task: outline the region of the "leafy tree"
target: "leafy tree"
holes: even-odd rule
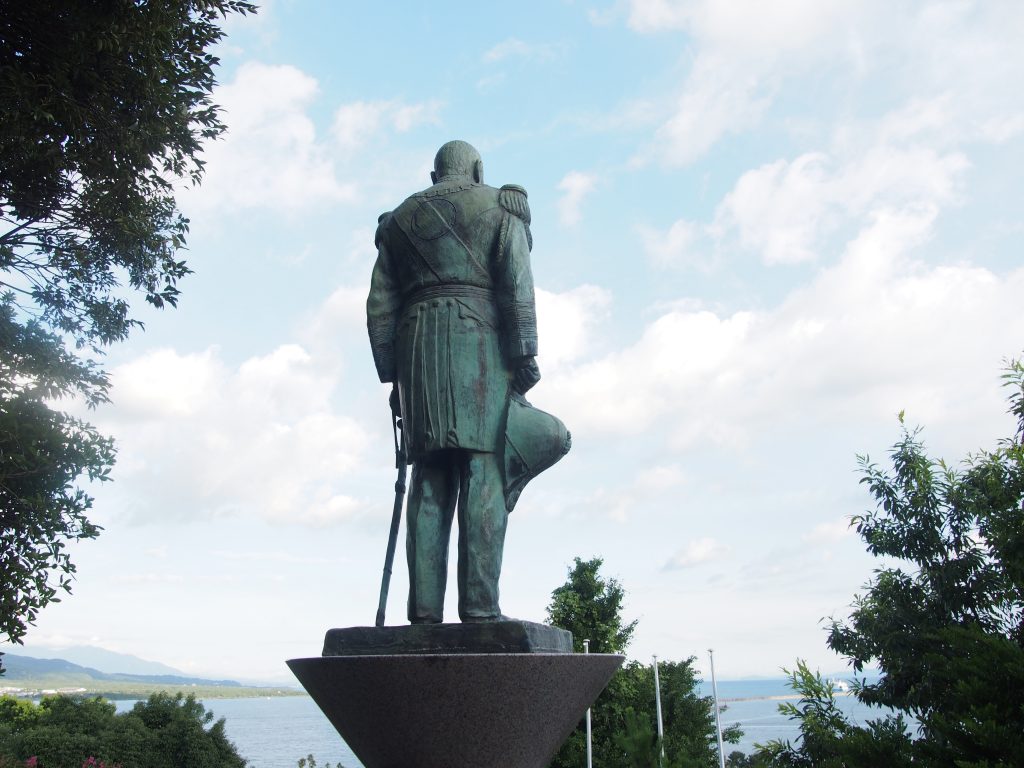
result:
[[[779,711],[799,723],[800,733],[795,742],[784,740],[771,741],[752,756],[749,764],[791,768],[845,768],[849,766],[885,766],[895,768],[911,765],[911,741],[904,718],[899,714],[868,721],[864,727],[853,724],[836,704],[832,683],[823,679],[819,673],[812,673],[802,660],[798,660],[796,670],[788,671],[791,688],[801,695],[798,703],[786,702],[779,705]]]
[[[318,764],[315,758],[312,754],[308,754],[306,758],[299,758],[297,764],[297,768],[318,768]],[[334,766],[332,767],[329,762],[324,764],[323,768],[344,768],[344,766],[339,762]]]
[[[199,158],[202,140],[218,137],[224,128],[210,99],[217,59],[207,50],[224,36],[217,21],[228,13],[253,11],[255,6],[243,0],[168,0],[156,3],[133,0],[105,3],[52,0],[43,4],[1,0],[0,9],[0,97],[6,112],[0,128],[0,218],[7,228],[0,237],[1,283],[24,299],[47,324],[73,336],[79,343],[121,341],[135,324],[117,288],[123,280],[157,307],[176,303],[176,282],[189,271],[173,257],[184,242],[188,222],[176,209],[170,180],[185,176],[198,183],[204,164]]]
[[[244,762],[226,736],[224,718],[214,721],[212,712],[206,712],[204,706],[191,695],[183,698],[180,693],[174,696],[164,693],[159,693],[151,696],[147,702],[138,702],[128,714],[129,720],[136,719],[151,733],[155,735],[155,751],[161,759],[151,761],[153,768],[173,768],[192,766],[197,768],[243,766]]]
[[[92,501],[84,492],[73,487],[75,479],[84,474],[91,480],[105,480],[113,461],[113,444],[84,422],[50,408],[46,401],[70,391],[94,404],[105,399],[106,379],[90,363],[81,361],[66,351],[60,339],[32,321],[23,325],[16,322],[12,305],[0,299],[0,585],[0,632],[17,642],[42,606],[57,599],[57,590],[69,590],[74,567],[64,547],[64,541],[93,538],[100,530],[85,517]],[[58,573],[56,585],[50,582],[50,572]]]
[[[763,758],[755,754],[750,756],[739,750],[734,750],[727,755],[725,762],[726,768],[766,768],[767,764]]]
[[[180,177],[197,183],[202,175],[201,144],[225,130],[210,99],[217,60],[208,50],[222,38],[221,17],[255,10],[246,0],[120,0],[108,2],[0,0],[0,102],[5,106],[0,128],[0,427],[5,440],[0,448],[0,635],[18,643],[39,609],[67,587],[74,570],[63,547],[65,540],[94,537],[99,531],[84,518],[91,499],[73,484],[79,475],[105,479],[113,460],[112,446],[89,426],[51,408],[54,400],[78,395],[92,407],[106,400],[107,380],[91,358],[78,359],[64,349],[65,339],[86,356],[100,356],[105,345],[124,339],[139,322],[131,317],[126,288],[139,292],[155,307],[176,305],[179,280],[190,271],[175,255],[184,246],[188,223],[176,208],[171,184]]]
[[[1024,365],[1014,360],[1005,372],[1004,383],[1010,390],[1010,412],[1017,418],[1016,432],[991,451],[970,456],[959,469],[927,457],[917,431],[906,430],[891,452],[893,472],[883,471],[862,457],[864,481],[877,501],[876,509],[853,520],[870,553],[900,559],[913,567],[881,567],[863,595],[857,598],[849,621],[832,623],[827,645],[849,658],[856,672],[875,659],[883,674],[876,683],[860,683],[856,694],[864,702],[909,712],[920,724],[919,755],[935,763],[967,765],[1017,765],[1024,750],[1024,506]]]
[[[873,661],[882,673],[877,682],[857,681],[853,692],[863,703],[895,709],[898,715],[859,729],[851,726],[833,708],[829,695],[801,664],[793,676],[794,685],[804,696],[802,707],[788,710],[801,723],[801,745],[769,745],[773,765],[826,765],[826,757],[848,766],[910,763],[929,766],[987,767],[1019,765],[1024,749],[1024,443],[1024,365],[1012,360],[1003,376],[1017,425],[1013,436],[953,467],[927,455],[918,430],[903,429],[902,439],[891,449],[892,470],[883,470],[862,456],[862,479],[876,500],[876,508],[853,520],[869,551],[893,563],[877,569],[863,596],[856,597],[849,620],[831,622],[827,645],[847,657],[857,674]],[[919,722],[918,738],[911,741],[903,735],[904,714]]]
[[[646,765],[660,750],[655,731],[655,691],[652,666],[631,660],[618,670],[591,708],[594,765],[600,768],[623,768]],[[624,653],[638,622],[623,623],[622,612],[625,591],[615,579],[603,579],[599,572],[603,561],[599,558],[586,561],[576,558],[564,585],[554,590],[548,612],[549,623],[573,632],[575,649],[582,652],[582,639],[589,639],[591,653]],[[659,661],[663,716],[665,758],[662,768],[717,765],[717,743],[712,699],[697,694],[698,683],[691,658],[681,662]],[[581,723],[556,755],[551,765],[556,768],[585,766],[586,745],[585,725]],[[723,734],[727,741],[736,742],[742,733],[733,727]]]
[[[661,743],[654,727],[647,719],[637,715],[632,708],[626,708],[624,715],[624,730],[613,735],[613,742],[620,752],[625,756],[626,764],[632,768],[665,768],[663,758],[661,754]]]
[[[600,557],[585,561],[577,556],[565,583],[553,591],[551,604],[547,608],[549,622],[554,626],[569,630],[573,635],[575,652],[583,653],[583,639],[589,640],[589,650],[593,653],[623,653],[631,640],[637,620],[624,625],[621,614],[625,592],[616,579],[604,579],[598,574],[603,561]]]
[[[84,765],[119,764],[133,768],[244,768],[245,763],[225,735],[223,718],[213,723],[213,716],[193,697],[160,693],[136,704],[130,712],[116,714],[114,705],[100,698],[79,699],[61,696],[46,698],[39,704],[18,701],[10,697],[0,698],[0,757],[17,760],[36,759],[39,768],[76,768]]]
[[[682,765],[703,766],[717,764],[718,758],[714,702],[712,698],[699,696],[697,690],[700,681],[693,666],[697,658],[691,657],[683,662],[658,661],[661,692],[666,754],[682,760]],[[646,692],[645,710],[649,712],[654,709],[654,691],[653,670],[645,664],[644,683],[641,690]],[[742,730],[737,726],[730,726],[723,729],[723,742],[729,744],[736,743],[742,735]]]

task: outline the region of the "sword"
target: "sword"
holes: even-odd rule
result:
[[[407,463],[406,459],[405,438],[401,419],[393,413],[393,427],[395,447],[396,463],[398,475],[395,485],[395,496],[392,519],[383,572],[378,606],[375,623],[376,627],[383,627],[385,619],[385,612],[400,522],[406,487]]]

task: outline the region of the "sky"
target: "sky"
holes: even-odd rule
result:
[[[287,681],[286,658],[319,655],[327,628],[373,624],[391,512],[394,476],[388,388],[377,381],[364,326],[376,218],[428,184],[433,155],[445,140],[466,139],[482,152],[486,182],[525,186],[532,210],[542,380],[530,400],[564,420],[573,433],[572,453],[528,487],[509,521],[501,586],[503,613],[538,622],[576,556],[604,558],[603,572],[626,589],[624,617],[639,620],[629,656],[696,661],[706,676],[709,647],[720,678],[778,674],[801,658],[826,672],[845,668],[825,644],[828,619],[842,618],[877,566],[848,524],[873,504],[857,473],[859,453],[884,465],[903,409],[933,454],[955,462],[1013,432],[999,378],[1005,359],[1022,355],[1024,336],[1021,198],[1024,191],[1024,6],[1016,2],[555,0],[509,3],[366,3],[266,0],[257,16],[228,20],[215,96],[229,132],[205,150],[205,183],[178,193],[192,227],[179,309],[161,312],[137,306],[147,328],[108,353],[113,403],[87,415],[119,445],[113,482],[91,487],[101,538],[72,547],[78,570],[73,595],[45,609],[25,639],[34,649],[84,643],[156,660],[197,675]],[[388,623],[403,623],[407,574],[400,547],[388,607]],[[447,617],[456,618],[453,551]]]

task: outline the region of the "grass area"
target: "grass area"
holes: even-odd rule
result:
[[[156,692],[192,694],[198,699],[243,698],[307,695],[299,688],[196,685],[172,685],[168,684],[112,681],[98,681],[86,676],[67,675],[20,679],[0,677],[0,693],[10,693],[17,696],[38,695],[42,693],[58,692],[73,695],[102,696],[109,699],[143,699]],[[17,692],[9,689],[22,689]]]

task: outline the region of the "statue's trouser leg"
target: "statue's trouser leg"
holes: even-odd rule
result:
[[[436,454],[417,461],[413,467],[407,510],[407,556],[410,578],[408,617],[412,623],[442,622],[447,572],[449,542],[459,483],[459,469],[452,456]]]
[[[496,618],[500,615],[498,588],[507,518],[502,475],[497,453],[465,452],[461,464],[461,477],[458,508],[459,514],[459,551],[458,570],[459,592],[459,614],[462,621]]]

